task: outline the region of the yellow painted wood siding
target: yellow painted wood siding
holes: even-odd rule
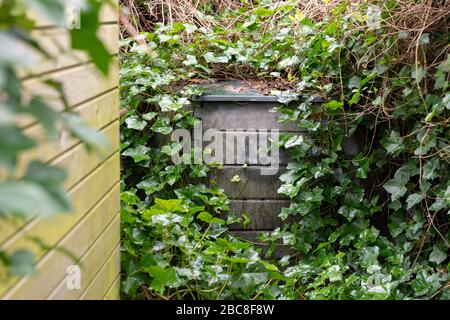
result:
[[[39,140],[39,147],[24,154],[20,160],[19,175],[31,159],[38,159],[66,169],[68,176],[65,185],[73,204],[73,212],[59,215],[51,219],[35,218],[28,221],[6,223],[0,222],[0,248],[9,252],[23,248],[31,250],[37,258],[37,275],[20,278],[12,278],[0,283],[0,299],[118,299],[120,283],[120,261],[119,248],[120,244],[119,159],[119,106],[118,83],[118,10],[105,5],[100,14],[102,23],[98,35],[114,58],[108,77],[102,76],[95,68],[86,54],[79,52],[70,52],[68,31],[54,26],[39,18],[33,35],[42,46],[55,57],[52,61],[44,60],[31,71],[19,71],[28,92],[38,92],[49,97],[48,101],[56,110],[61,110],[61,103],[52,96],[57,97],[57,93],[42,85],[39,80],[44,79],[53,79],[62,83],[69,104],[87,120],[88,124],[104,134],[110,142],[108,146],[95,152],[88,152],[82,143],[63,131],[57,141],[47,141],[43,128],[32,119],[26,118],[20,119],[20,123],[25,129],[26,134]],[[66,286],[67,268],[72,265],[78,265],[81,269],[81,289],[71,290]],[[39,237],[48,246],[55,249],[46,250],[29,239]],[[79,261],[74,261],[65,250],[77,257]]]

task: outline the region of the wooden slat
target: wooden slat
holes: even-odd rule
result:
[[[203,125],[203,130],[207,130],[213,128],[220,130],[249,129],[278,129],[281,131],[302,131],[293,122],[283,123],[278,123],[279,114],[268,111],[276,106],[276,103],[258,102],[250,102],[241,104],[230,102],[205,102],[202,107],[195,108],[194,115],[202,119]]]
[[[118,66],[117,59],[114,59],[109,71],[109,77],[104,77],[96,68],[93,64],[84,64],[65,70],[52,73],[41,78],[33,78],[23,82],[23,90],[28,93],[45,97],[47,102],[58,110],[62,110],[63,106],[59,97],[59,92],[48,86],[43,84],[42,80],[51,80],[56,81],[62,84],[68,104],[71,106],[75,106],[81,103],[89,100],[111,89],[117,87],[118,81]]]
[[[59,242],[64,235],[75,225],[79,222],[82,217],[92,208],[119,179],[119,154],[115,154],[102,165],[77,185],[69,194],[74,207],[73,213],[69,214],[56,215],[50,219],[35,219],[3,244],[0,248],[7,252],[12,252],[18,249],[26,248],[34,253],[38,259],[44,254],[43,248],[25,236],[37,237],[48,245],[52,246]],[[4,283],[0,283],[0,296],[11,286],[16,279],[12,279]]]
[[[68,190],[70,188],[97,167],[103,164],[106,158],[118,151],[119,139],[119,122],[116,121],[102,131],[102,132],[109,142],[109,146],[100,150],[93,152],[86,149],[85,145],[81,144],[65,153],[60,157],[54,160],[53,164],[66,170],[68,176],[65,182],[65,186]]]
[[[271,141],[275,141],[280,138],[280,133],[271,133],[267,131],[230,131],[215,131],[211,137],[204,137],[203,144],[204,151],[207,148],[214,152],[210,155],[213,157],[212,162],[219,164],[241,164],[268,165],[278,163],[285,166],[288,161],[288,156],[285,151],[281,149],[270,151]],[[209,142],[204,140],[209,138]]]
[[[38,44],[53,58],[49,59],[34,51],[30,52],[31,57],[38,63],[29,70],[19,70],[19,76],[22,77],[34,76],[52,71],[87,62],[91,59],[84,51],[74,50],[71,49],[69,30],[61,28],[56,28],[52,29],[42,29],[34,30],[31,34]],[[118,53],[118,43],[119,27],[116,25],[104,25],[99,28],[99,37],[111,55]]]
[[[230,200],[230,212],[239,215],[245,214],[250,220],[250,222],[246,228],[248,230],[272,230],[283,225],[286,222],[281,220],[278,216],[283,207],[289,207],[290,202],[286,200]],[[244,230],[244,227],[241,222],[240,224],[235,224],[228,226],[232,230]]]
[[[266,257],[267,250],[268,248],[268,244],[262,242],[258,239],[262,231],[233,231],[232,233],[239,238],[249,241],[255,244],[256,247],[261,248],[261,253],[263,257]],[[277,242],[276,249],[272,256],[267,258],[274,259],[279,259],[287,255],[291,255],[295,252],[288,247]]]
[[[116,251],[120,240],[120,234],[119,230],[120,226],[120,218],[118,215],[114,220],[96,241],[81,260],[79,265],[83,265],[81,277],[81,290],[70,290],[67,288],[65,279],[55,288],[47,298],[50,300],[69,300],[78,299],[85,291],[111,253]],[[102,292],[99,296],[99,299],[106,293]],[[119,266],[117,263],[116,266],[117,271],[119,270]],[[111,279],[111,283],[115,277]]]
[[[223,188],[230,199],[280,199],[287,198],[283,195],[276,192],[282,183],[279,179],[280,174],[285,170],[285,167],[280,167],[277,174],[273,175],[262,175],[260,170],[264,167],[250,166],[247,168],[242,168],[242,166],[225,166],[221,169],[212,169],[210,177],[221,188]],[[231,182],[231,180],[235,175],[239,176],[241,180],[239,183]]]
[[[118,83],[118,64],[116,58],[110,66],[109,77],[104,77],[96,68],[93,64],[85,64],[53,73],[48,74],[43,77],[29,79],[23,82],[23,90],[29,95],[37,95],[45,99],[47,103],[55,109],[59,111],[63,110],[63,104],[60,98],[58,91],[44,84],[42,80],[53,80],[62,84],[65,96],[70,106],[76,107],[80,104],[85,103],[117,87]],[[35,123],[35,119],[30,116],[23,116],[17,119],[19,125],[24,127]]]
[[[278,103],[278,98],[275,96],[271,96],[251,94],[237,94],[233,95],[207,94],[200,97],[199,100],[205,102],[235,102],[239,103],[246,102],[265,102]]]
[[[103,298],[103,300],[120,300],[120,292],[121,282],[121,278],[120,273],[116,278],[111,286]]]
[[[106,196],[102,198],[101,202],[94,207],[64,238],[57,246],[70,252],[77,257],[81,258],[113,219],[119,211],[119,185],[116,185]],[[36,265],[37,275],[22,278],[2,299],[41,299],[46,296],[63,280],[66,275],[67,267],[75,263],[69,256],[58,250],[52,250]]]
[[[119,125],[117,121],[106,128],[103,132],[105,136],[111,143],[108,147],[103,149],[98,152],[88,152],[84,146],[80,144],[76,147],[67,153],[63,153],[62,156],[54,160],[53,164],[67,169],[68,176],[65,182],[66,189],[70,189],[82,178],[92,171],[104,161],[109,156],[117,150],[119,137]],[[17,230],[19,228],[27,223],[27,221],[18,221],[14,224],[10,223],[6,223],[3,221],[0,225],[0,243],[1,243],[14,234]],[[47,161],[46,157],[50,156],[51,152],[43,153],[39,154],[44,157],[41,161]],[[26,160],[24,160],[19,172],[24,172]],[[51,149],[48,151],[56,151],[56,149]],[[28,161],[35,158],[29,158]],[[40,158],[38,155],[36,159]]]
[[[117,22],[118,18],[118,2],[117,0],[113,0],[117,7],[113,7],[109,5],[103,5],[100,11],[99,17],[99,21],[103,23],[112,23]],[[54,27],[54,25],[44,17],[42,17],[38,15],[33,12],[29,12],[29,14],[28,14],[30,18],[35,19],[37,28],[45,28]]]
[[[79,299],[82,300],[99,300],[103,298],[107,292],[110,286],[115,280],[119,274],[120,266],[120,244],[114,250],[111,256],[107,260],[103,266]]]
[[[118,118],[119,102],[118,103],[119,95],[118,90],[114,90],[87,102],[75,109],[86,121],[89,126],[96,129],[100,129],[106,126]],[[30,159],[39,159],[42,161],[48,161],[76,145],[79,141],[71,136],[66,130],[62,130],[57,141],[54,142],[47,139],[44,129],[39,125],[35,125],[25,130],[25,134],[33,138],[37,139],[40,143],[39,147],[23,154],[21,161],[26,163],[30,161]]]

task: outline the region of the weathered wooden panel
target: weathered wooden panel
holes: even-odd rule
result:
[[[118,275],[118,271],[120,268],[120,244],[114,250],[105,263],[99,271],[95,278],[93,279],[80,298],[82,300],[99,300],[103,298],[107,292],[110,286],[116,279]]]
[[[43,248],[29,238],[36,237],[40,239],[49,246],[55,245],[72,227],[78,223],[81,219],[108,191],[113,185],[119,181],[119,155],[116,153],[75,187],[69,194],[74,206],[73,213],[58,215],[49,219],[42,218],[33,220],[22,229],[1,245],[2,250],[9,252],[22,248],[26,248],[33,252],[39,260],[45,252]],[[18,280],[14,278],[7,281],[0,283],[0,297],[14,283]],[[119,235],[119,229],[115,232]]]
[[[220,130],[247,129],[277,129],[281,131],[303,131],[292,122],[282,123],[278,123],[279,115],[269,111],[278,104],[263,102],[248,102],[244,103],[228,102],[204,102],[202,107],[195,108],[194,115],[202,119],[204,131],[213,128]]]
[[[230,200],[230,209],[229,213],[235,213],[239,216],[245,214],[250,219],[250,223],[244,228],[243,223],[229,225],[231,230],[273,230],[278,227],[281,227],[284,223],[278,216],[283,207],[289,207],[290,202],[287,200]]]
[[[38,52],[30,52],[31,58],[38,62],[31,70],[19,70],[19,77],[25,77],[34,76],[54,70],[65,68],[78,64],[84,63],[90,60],[89,56],[83,51],[74,51],[70,49],[70,38],[68,29],[60,28],[53,28],[49,29],[40,29],[32,31],[32,36],[37,40],[38,44],[53,58],[49,59]],[[99,28],[99,37],[110,54],[118,54],[118,43],[119,27],[116,25],[104,25]]]
[[[271,149],[272,143],[270,142],[279,140],[280,132],[270,132],[265,130],[241,131],[221,131],[215,130],[203,138],[203,147],[205,151],[210,149],[210,158],[204,158],[207,163],[213,162],[217,164],[232,164],[269,165],[273,165],[277,163],[285,166],[288,161],[288,156],[284,150],[276,149]]]
[[[261,166],[251,166],[247,168],[243,168],[242,166],[225,166],[221,169],[212,169],[210,178],[221,188],[223,188],[230,199],[282,199],[286,196],[277,193],[278,188],[280,187],[282,183],[279,179],[280,174],[285,171],[285,167],[280,167],[272,170],[277,170],[277,174],[267,175],[261,175],[261,169],[268,169]],[[231,181],[234,176],[240,176],[240,182],[236,183]]]
[[[208,87],[207,94],[194,104],[194,114],[201,119],[201,128],[205,161],[224,165],[223,169],[213,169],[210,175],[211,183],[224,189],[230,200],[230,212],[224,214],[244,215],[249,219],[245,227],[241,222],[230,226],[232,232],[246,240],[256,243],[266,253],[268,244],[258,243],[257,236],[263,231],[271,231],[282,226],[285,222],[278,217],[283,207],[288,207],[290,203],[285,196],[276,192],[283,183],[278,179],[285,170],[290,157],[284,150],[271,148],[272,143],[276,145],[282,133],[293,132],[301,134],[306,133],[293,122],[279,123],[279,114],[270,111],[279,104],[275,96],[265,96],[251,90],[246,94],[241,94],[240,89],[246,86],[240,83],[232,83],[231,90],[223,89],[219,83],[217,89],[212,89]],[[275,258],[279,258],[290,252],[285,246],[277,246],[275,253]],[[198,138],[194,137],[194,142],[198,143]],[[289,108],[295,108],[294,104]]]
[[[268,248],[268,244],[259,240],[259,237],[263,231],[233,231],[232,233],[239,238],[249,241],[255,244],[255,246],[262,249],[262,254],[265,258]],[[293,251],[289,247],[278,242],[276,245],[276,249],[273,253],[269,258],[278,259],[282,258],[284,256],[293,254]]]
[[[111,254],[117,251],[117,246],[120,240],[120,235],[117,231],[120,226],[120,217],[116,216],[114,220],[100,236],[88,251],[82,258],[79,265],[82,266],[81,283],[81,290],[71,290],[67,288],[65,279],[52,291],[52,293],[46,298],[53,300],[79,299],[81,296],[89,286],[89,285],[101,269],[103,264],[107,261]],[[106,290],[100,293],[98,298],[101,299],[105,293]],[[119,270],[119,266],[115,264],[117,272]],[[115,277],[109,282],[107,288],[112,282]]]
[[[95,241],[100,233],[107,227],[120,209],[119,198],[119,186],[117,184],[76,226],[58,243],[58,247],[63,249],[78,257],[82,257]],[[46,254],[42,260],[36,266],[38,273],[33,276],[29,276],[21,279],[16,286],[3,297],[5,299],[41,299],[49,295],[52,290],[62,281],[66,275],[67,267],[75,263],[69,256],[61,251],[54,250]]]

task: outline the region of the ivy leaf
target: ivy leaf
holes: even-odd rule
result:
[[[37,214],[47,216],[65,212],[68,210],[67,203],[62,201],[43,186],[38,183],[29,181],[7,181],[0,184],[0,212],[5,213],[16,213],[28,217]]]
[[[284,145],[285,148],[291,148],[295,146],[301,145],[304,141],[304,137],[301,135],[297,135],[299,136],[293,136],[286,141]]]
[[[134,277],[132,277],[128,276],[123,282],[122,280],[122,291],[126,294],[130,296],[134,296],[136,293],[140,284],[138,280]]]
[[[274,14],[274,11],[272,10],[267,9],[262,7],[258,7],[254,12],[255,15],[259,17],[266,17],[270,16]]]
[[[12,275],[21,277],[34,274],[36,270],[35,269],[35,259],[34,255],[31,251],[27,250],[17,250],[11,255],[7,258],[8,268],[8,273]]]
[[[238,183],[242,180],[241,179],[239,175],[235,175],[235,177],[234,175],[230,181],[233,183]]]
[[[439,163],[440,165],[439,160],[437,157],[430,158],[432,159],[427,160],[423,168],[423,173],[422,175],[425,180],[430,180],[436,178],[438,175]]]
[[[440,198],[437,198],[436,200],[429,208],[430,211],[438,211],[444,209],[446,206],[444,199]]]
[[[338,210],[338,213],[344,216],[348,221],[352,221],[355,217],[359,216],[363,216],[363,211],[359,209],[351,207],[344,205],[345,206],[341,206]]]
[[[179,22],[175,22],[172,26],[172,33],[178,33],[186,28],[184,24],[183,23],[178,21]]]
[[[204,212],[200,212],[197,216],[198,219],[207,223],[213,224],[216,223],[221,225],[225,224],[225,221],[221,219],[213,217],[210,213],[203,211]]]
[[[186,55],[186,60],[184,61],[183,62],[184,65],[189,66],[194,66],[198,65],[198,62],[195,56],[191,55],[187,54],[189,55]]]
[[[299,187],[288,183],[289,184],[285,184],[281,185],[277,192],[280,194],[284,194],[290,197],[291,198],[295,197],[298,193],[299,191]]]
[[[420,38],[419,41],[419,42],[421,45],[425,45],[429,43],[430,41],[430,37],[429,33],[423,33]]]
[[[407,191],[407,188],[406,188],[404,183],[395,179],[391,179],[383,185],[383,187],[387,192],[391,194],[391,198],[393,202],[394,201],[398,199],[404,195]]]
[[[147,123],[146,121],[142,120],[139,116],[133,115],[126,118],[125,123],[127,124],[127,128],[141,131],[146,127]]]
[[[165,145],[161,148],[161,152],[168,155],[168,156],[172,156],[176,154],[182,149],[183,145],[178,142],[172,142],[172,143],[168,145]]]
[[[205,211],[202,211],[204,212],[200,212],[197,216],[197,220],[198,219],[205,222],[210,223],[213,218],[213,216],[209,213]]]
[[[428,274],[428,272],[424,270],[420,270],[417,275],[415,279],[411,281],[411,286],[414,290],[416,293],[416,295],[422,295],[426,294],[430,292],[434,292],[441,286],[439,277],[440,278],[438,273],[436,273]]]
[[[169,126],[170,124],[170,119],[167,117],[159,117],[152,126],[151,129],[153,131],[157,133],[160,133],[164,135],[167,135],[171,133],[173,129]]]
[[[332,100],[325,104],[325,107],[333,111],[334,111],[343,107],[343,102],[334,100]]]
[[[426,71],[422,66],[418,65],[412,67],[411,76],[414,79],[419,83],[420,82],[423,80],[426,74]]]
[[[161,98],[161,99],[158,103],[161,108],[162,113],[163,112],[172,111],[176,111],[180,110],[183,106],[188,104],[190,102],[185,98],[174,98],[170,96],[166,95]]]
[[[403,138],[401,138],[399,134],[395,131],[391,131],[390,136],[386,137],[381,140],[381,143],[385,149],[386,149],[388,154],[392,154],[393,156],[397,156],[398,154],[404,150],[404,143]]]
[[[151,177],[138,183],[136,186],[139,189],[143,189],[147,195],[152,194],[155,192],[159,191],[163,188],[165,184],[159,181],[153,177]]]
[[[137,147],[133,148],[129,148],[122,153],[123,156],[128,156],[133,158],[135,162],[136,163],[142,161],[151,159],[148,153],[151,149],[150,148],[143,145],[138,145]]]
[[[433,139],[427,139],[425,143],[418,146],[414,152],[414,155],[426,155],[430,150],[432,148],[436,146],[436,141]]]
[[[87,125],[84,119],[80,116],[74,113],[69,112],[61,115],[67,128],[73,136],[79,139],[86,144],[87,148],[99,147],[103,147],[108,145],[108,141],[105,136],[93,128]]]
[[[142,116],[143,118],[144,119],[148,121],[150,121],[154,119],[158,114],[157,112],[151,112],[147,113]]]
[[[65,170],[50,165],[39,161],[32,161],[28,167],[24,179],[42,184],[42,185],[53,186],[57,186],[61,184],[65,179],[67,175]]]
[[[36,142],[30,138],[23,134],[21,129],[14,125],[8,125],[0,125],[0,165],[4,165],[8,169],[12,169],[16,165],[18,152],[21,151],[32,148],[36,146]]]
[[[186,212],[186,210],[182,205],[182,200],[178,199],[172,199],[166,200],[158,198],[155,198],[155,203],[157,207],[165,211],[166,212],[174,213],[175,212]]]
[[[446,79],[445,73],[442,71],[438,70],[435,75],[435,81],[434,88],[435,90],[444,89],[448,87],[449,83]]]
[[[62,0],[42,0],[38,1],[34,0],[25,0],[27,6],[39,15],[44,18],[48,20],[48,22],[61,26],[64,25],[65,20],[64,1]]]
[[[142,267],[146,268],[157,264],[157,262],[153,254],[151,253],[147,253],[143,255],[140,260],[140,265],[141,263]]]
[[[228,63],[229,61],[228,57],[226,56],[217,56],[212,52],[207,52],[204,56],[205,60],[210,63]]]
[[[153,278],[150,287],[156,291],[162,294],[165,287],[172,287],[176,283],[177,279],[176,271],[173,267],[165,268],[159,266],[153,265],[155,266],[150,266],[145,269]]]
[[[351,89],[354,88],[358,88],[360,87],[361,79],[360,77],[356,76],[352,76],[349,81],[348,87]]]
[[[55,126],[57,122],[60,118],[60,114],[54,110],[44,102],[36,98],[31,100],[28,107],[29,111],[36,119],[36,120],[40,122],[47,133],[48,137],[52,139],[56,139],[57,135],[56,127]]]
[[[419,170],[415,164],[411,162],[401,167],[396,171],[394,175],[394,179],[398,180],[402,184],[406,185],[410,179],[412,177],[419,174]]]
[[[103,44],[97,36],[97,32],[100,25],[98,17],[100,9],[103,4],[99,1],[89,1],[89,6],[85,9],[81,10],[80,20],[82,25],[79,29],[75,28],[70,31],[71,37],[71,44],[72,48],[82,50],[87,52],[95,65],[104,75],[108,75],[109,64],[112,58],[112,57]],[[53,0],[48,2],[52,2],[53,7]]]
[[[424,198],[425,197],[421,194],[416,193],[409,195],[406,201],[407,203],[407,207],[408,211],[410,209],[417,204],[421,202]]]
[[[450,54],[447,54],[447,59],[443,62],[437,66],[437,69],[443,72],[450,72]]]
[[[360,258],[359,262],[362,267],[367,268],[368,268],[374,265],[378,264],[378,256],[380,251],[378,246],[367,246],[359,250],[359,254]]]
[[[439,248],[436,244],[435,246],[434,244],[432,252],[430,253],[429,260],[431,262],[433,262],[439,265],[447,258],[447,254],[441,250]]]

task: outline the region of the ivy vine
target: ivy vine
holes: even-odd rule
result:
[[[188,21],[154,22],[152,31],[122,40],[121,105],[127,110],[122,122],[122,198],[124,293],[130,298],[284,299],[449,299],[450,186],[449,146],[450,64],[447,2],[417,3],[413,1],[384,1],[338,2],[316,16],[308,16],[297,2],[254,1],[250,4],[213,13],[209,6]],[[286,91],[289,97],[319,95],[327,102],[319,104],[308,98],[302,102],[284,97],[273,111],[281,114],[281,120],[294,122],[308,133],[301,138],[292,134],[284,135],[281,142],[291,157],[278,192],[290,197],[291,205],[280,212],[284,227],[263,235],[262,240],[270,244],[269,256],[278,241],[290,247],[293,253],[269,264],[260,257],[260,249],[238,240],[226,231],[227,224],[242,220],[231,213],[225,219],[222,214],[228,210],[226,196],[213,185],[194,182],[207,176],[208,167],[202,165],[172,164],[169,157],[180,150],[177,144],[157,144],[175,128],[190,128],[196,120],[184,105],[191,95],[201,93],[195,84],[206,80],[243,77]],[[379,9],[379,17],[366,16],[373,11],[373,4]],[[367,19],[379,19],[379,26],[370,26]]]

